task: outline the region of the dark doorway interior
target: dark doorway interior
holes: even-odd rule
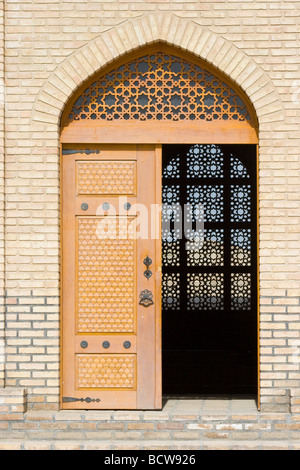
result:
[[[202,145],[163,145],[163,255],[162,313],[163,349],[163,394],[257,394],[257,256],[256,145]],[[200,237],[200,245],[191,244],[192,231]],[[204,227],[197,226],[200,221],[203,208]],[[180,210],[182,210],[182,221],[188,219],[186,227],[180,222]]]

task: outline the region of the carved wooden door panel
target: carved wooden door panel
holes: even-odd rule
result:
[[[161,347],[160,304],[161,262],[160,217],[157,208],[161,201],[161,148],[153,145],[120,145],[90,146],[88,150],[69,146],[62,148],[62,361],[61,408],[66,409],[153,409],[161,407]]]

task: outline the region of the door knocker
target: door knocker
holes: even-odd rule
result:
[[[153,300],[153,296],[152,292],[146,289],[147,290],[143,290],[140,294],[140,300],[139,304],[147,308],[148,307],[154,304]]]

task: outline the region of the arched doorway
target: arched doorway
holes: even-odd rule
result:
[[[236,375],[249,370],[244,389],[251,393],[257,386],[257,286],[256,171],[257,121],[253,110],[246,96],[223,76],[205,63],[197,64],[192,56],[170,47],[159,44],[127,56],[85,83],[71,99],[63,114],[61,131],[62,178],[62,407],[66,409],[79,408],[161,408],[162,389],[168,393],[209,393],[208,377],[222,377],[225,344],[247,344],[245,331],[250,338],[251,362],[242,346],[236,362],[232,362],[230,383],[234,384]],[[161,230],[155,210],[160,203],[184,204],[190,202],[195,219],[194,205],[201,202],[206,213],[223,212],[218,220],[204,220],[204,245],[192,253],[185,249],[185,240],[165,237]],[[234,220],[235,214],[251,211],[250,220]],[[219,380],[216,392],[229,392],[226,381]],[[147,230],[141,229],[141,211],[146,210]],[[186,369],[190,371],[185,380],[186,389],[177,388]],[[227,348],[227,366],[235,354],[235,348]],[[179,242],[179,260],[171,267],[177,248]],[[202,381],[194,380],[201,368]],[[216,347],[222,332],[223,343]],[[130,230],[140,235],[129,237]],[[162,381],[161,363],[165,364]],[[192,344],[192,350],[198,354],[188,354]],[[113,236],[106,236],[111,227]],[[185,328],[184,339],[179,335]],[[195,162],[187,167],[186,161]],[[235,369],[240,362],[244,367]]]
[[[163,391],[167,394],[210,394],[248,394],[255,394],[257,389],[257,318],[256,303],[257,299],[256,196],[256,145],[205,144],[179,145],[163,145],[163,201],[168,209],[163,211],[162,252],[163,278],[162,286],[163,378]],[[186,208],[184,220],[188,225],[181,234],[181,225],[177,221],[179,210]],[[199,238],[199,244],[190,241],[190,231],[193,227]],[[196,231],[197,218],[203,222]]]

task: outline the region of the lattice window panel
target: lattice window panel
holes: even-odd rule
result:
[[[256,176],[255,165],[249,158],[255,158],[255,150],[250,154],[244,146],[208,145],[197,145],[167,146],[163,169],[163,201],[166,205],[163,209],[163,242],[162,250],[163,272],[163,309],[175,312],[189,310],[190,314],[207,311],[240,311],[253,309],[252,295],[255,290],[252,283],[255,278],[256,260],[254,235],[256,228],[256,216],[254,209]],[[181,231],[178,224],[180,209],[177,205],[186,206],[181,215],[186,225],[182,224]],[[197,224],[204,218],[204,227]],[[195,242],[191,238],[198,238],[200,243]]]
[[[178,156],[173,158],[163,170],[163,178],[180,178],[180,159]]]
[[[251,273],[231,273],[231,310],[251,310]]]
[[[251,185],[231,185],[231,222],[251,222]]]
[[[187,273],[187,306],[188,310],[196,310],[200,309],[205,310],[224,310],[224,273]]]
[[[250,178],[250,176],[247,170],[247,169],[241,161],[236,157],[231,155],[230,160],[230,172],[231,178]]]
[[[224,229],[204,229],[204,241],[202,247],[199,249],[193,249],[187,250],[187,266],[224,266]]]
[[[251,229],[231,229],[231,266],[251,266]]]
[[[179,267],[180,265],[180,244],[179,240],[171,241],[163,240],[162,243],[163,245],[162,250],[163,258],[163,262],[164,266],[175,266]]]
[[[162,305],[164,310],[180,310],[180,273],[164,273],[162,281]]]
[[[187,185],[187,203],[189,206],[187,209],[187,217],[191,217],[192,221],[198,221],[204,209],[204,222],[224,222],[224,185]]]
[[[98,78],[86,88],[71,106],[67,121],[88,120],[139,120],[143,121],[150,120],[164,121],[199,120],[211,121],[216,120],[251,121],[245,102],[224,81],[209,71],[180,57],[160,52],[156,52],[131,61]]]
[[[224,156],[222,151],[219,146],[213,145],[193,145],[187,154],[187,178],[222,178],[224,169]]]
[[[182,214],[182,210],[180,204],[180,185],[175,185],[170,184],[163,186],[162,195],[162,238],[168,241],[181,238],[182,231],[181,226]]]
[[[165,185],[163,189],[162,200],[163,204],[173,205],[178,204],[180,203],[179,199],[180,189],[179,185]]]

